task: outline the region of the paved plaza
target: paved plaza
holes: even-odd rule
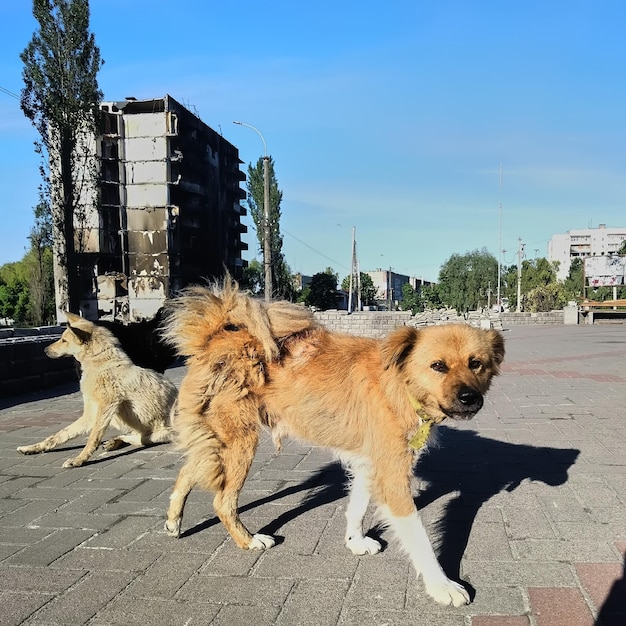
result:
[[[495,379],[482,412],[469,423],[447,423],[441,428],[440,447],[429,452],[416,467],[416,502],[448,576],[464,581],[474,602],[463,608],[440,607],[427,597],[410,564],[388,531],[376,525],[375,510],[368,515],[373,535],[381,539],[386,549],[376,556],[354,557],[344,546],[345,476],[329,452],[292,441],[278,454],[265,436],[241,497],[242,520],[252,530],[276,535],[278,546],[264,553],[238,550],[213,515],[210,494],[194,490],[188,501],[180,540],[163,533],[165,509],[182,458],[171,443],[147,449],[128,448],[95,456],[85,467],[62,470],[61,466],[85,441],[70,442],[63,449],[36,456],[21,456],[15,448],[44,438],[80,414],[81,400],[77,385],[56,388],[41,394],[0,400],[0,620],[2,626],[106,625],[177,626],[229,625],[378,626],[611,626],[626,624],[626,584],[623,577],[626,540],[626,325],[528,326],[505,329],[507,355],[501,376]],[[180,366],[166,373],[178,384],[186,371]]]

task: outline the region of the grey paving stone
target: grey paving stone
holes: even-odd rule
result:
[[[118,549],[99,549],[77,548],[55,561],[54,565],[55,571],[75,570],[101,571],[105,570],[118,571],[145,571],[162,553],[154,552]]]
[[[173,598],[179,590],[202,566],[206,561],[206,555],[188,554],[178,554],[166,553],[154,563],[126,589],[125,595],[140,598]]]
[[[152,598],[149,603],[139,601],[135,598],[122,595],[114,600],[108,605],[89,622],[89,626],[127,626],[135,624],[143,626],[207,626],[214,624],[214,618],[220,610],[220,606],[197,602],[186,602]],[[245,622],[230,622],[230,626],[237,624],[257,624],[255,619]]]
[[[0,623],[3,626],[17,626],[24,623],[27,618],[39,608],[47,603],[54,597],[52,594],[38,593],[12,592],[1,591],[0,594]]]
[[[95,614],[124,589],[135,576],[129,572],[121,572],[98,572],[85,577],[74,586],[63,594],[54,598],[32,617],[35,622],[46,624],[63,624],[67,626],[80,626],[87,623]]]
[[[93,531],[89,530],[75,529],[59,529],[40,541],[30,545],[7,559],[6,563],[12,565],[43,566],[49,565],[57,559],[71,551],[86,540],[93,535]]]
[[[359,562],[359,558],[346,551],[342,558],[336,557],[331,560],[327,556],[313,555],[295,555],[286,553],[276,548],[265,553],[254,568],[254,575],[266,578],[285,578],[339,580],[351,580],[356,572]]]
[[[50,568],[34,567],[10,566],[3,562],[0,571],[0,589],[5,591],[29,593],[34,592],[52,595],[61,593],[75,583],[84,576],[84,571],[73,571]]]
[[[113,549],[124,548],[146,534],[152,532],[156,527],[156,523],[153,517],[136,516],[123,518],[105,531],[94,536],[86,542],[85,548],[105,548]]]
[[[276,623],[276,617],[280,611],[279,607],[273,606],[249,606],[229,605],[223,607],[215,618],[211,623],[212,626],[229,626],[253,624],[256,626],[270,626]]]
[[[292,590],[275,621],[276,626],[333,626],[339,622],[345,596],[350,586],[350,581],[335,581],[331,588],[325,580],[300,580]]]
[[[294,579],[266,579],[258,577],[242,576],[196,576],[183,586],[176,595],[178,599],[190,601],[197,601],[221,604],[272,606],[280,607],[285,601],[295,583]]]
[[[345,601],[346,607],[366,606],[370,609],[378,611],[388,609],[404,608],[407,591],[409,564],[406,560],[376,559],[362,559],[359,563],[353,582]]]

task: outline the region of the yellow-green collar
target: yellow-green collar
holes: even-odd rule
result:
[[[415,450],[420,450],[426,443],[430,434],[431,428],[433,424],[433,420],[426,412],[423,406],[416,398],[409,394],[409,401],[420,419],[421,423],[417,430],[411,439],[409,440],[408,445]]]

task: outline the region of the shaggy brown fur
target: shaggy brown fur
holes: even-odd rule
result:
[[[440,603],[460,605],[470,600],[463,587],[447,579],[437,562],[416,513],[409,482],[416,454],[408,443],[423,423],[438,423],[447,417],[469,420],[482,406],[484,396],[504,357],[504,344],[500,333],[475,329],[465,325],[438,326],[419,330],[404,326],[382,341],[332,333],[317,325],[310,313],[298,306],[282,302],[265,304],[240,292],[228,280],[222,287],[192,288],[170,303],[170,315],[164,326],[167,339],[187,358],[188,372],[180,388],[178,412],[173,425],[187,458],[173,489],[165,528],[172,536],[179,536],[185,499],[196,484],[215,492],[214,510],[240,548],[261,549],[275,545],[272,536],[250,534],[238,517],[238,497],[252,462],[261,427],[269,425],[276,437],[291,436],[336,450],[354,477],[347,513],[346,545],[356,554],[376,553],[381,544],[362,534],[361,524],[370,494],[380,506],[383,516],[396,532],[426,584],[427,591]]]
[[[100,444],[107,428],[111,426],[125,433],[105,443],[105,450],[113,450],[127,444],[148,445],[169,441],[171,433],[169,423],[171,409],[176,399],[177,391],[175,385],[162,375],[154,371],[136,366],[122,349],[118,340],[109,330],[71,313],[66,313],[68,324],[60,339],[47,347],[45,351],[50,358],[73,356],[80,363],[82,371],[80,385],[84,403],[83,415],[74,422],[53,435],[38,443],[16,448],[22,454],[33,454],[48,451],[78,436],[89,433],[87,444],[78,455],[65,461],[62,467],[75,467],[84,464],[91,456]]]

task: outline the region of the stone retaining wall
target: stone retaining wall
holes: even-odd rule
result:
[[[44,327],[31,329],[0,329],[0,398],[27,393],[55,386],[66,382],[77,381],[76,366],[73,358],[51,359],[44,354],[45,347],[55,341],[60,336],[63,327]]]
[[[501,314],[502,323],[504,328],[517,325],[560,325],[564,324],[564,312],[561,310],[542,313],[508,312]]]
[[[345,311],[334,310],[330,311],[321,311],[314,314],[315,318],[329,330],[335,332],[347,333],[362,336],[377,338],[384,336],[396,327],[410,324],[412,319],[411,312],[395,311],[391,312],[383,311],[354,312],[350,314]]]

